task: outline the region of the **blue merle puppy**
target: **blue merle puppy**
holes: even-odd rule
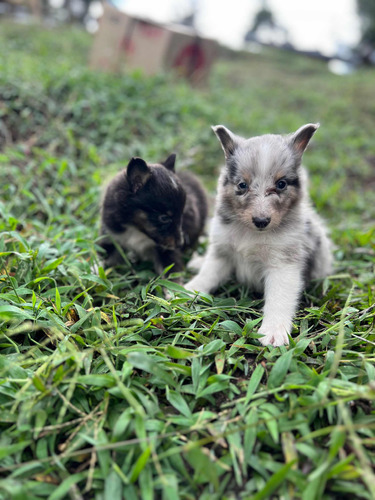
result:
[[[220,284],[233,277],[239,282],[249,285],[256,290],[264,293],[264,316],[259,332],[262,336],[259,341],[265,345],[278,346],[289,343],[288,336],[292,328],[292,320],[297,308],[301,292],[310,278],[323,278],[331,272],[332,266],[331,244],[323,221],[312,207],[308,193],[307,171],[301,166],[303,153],[319,124],[306,124],[290,135],[269,134],[248,139],[236,135],[222,125],[212,127],[221,144],[226,160],[219,179],[215,213],[211,226],[208,250],[199,273],[184,286],[189,290],[209,293],[216,290]]]

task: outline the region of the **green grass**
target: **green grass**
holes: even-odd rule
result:
[[[144,78],[141,73],[117,76],[91,73],[85,66],[91,37],[72,28],[49,32],[36,27],[1,26],[0,42],[0,294],[0,499],[180,499],[314,499],[375,498],[375,372],[374,295],[375,145],[373,137],[375,72],[366,69],[345,77],[331,76],[321,63],[274,52],[218,62],[208,88],[197,91],[170,76]],[[222,154],[209,125],[223,123],[242,135],[291,132],[304,123],[319,121],[321,126],[304,158],[311,173],[311,194],[321,214],[327,219],[336,247],[335,275],[321,283],[314,283],[303,296],[290,347],[263,348],[256,339],[262,303],[233,281],[213,296],[190,302],[182,288],[158,278],[146,264],[92,273],[92,264],[98,264],[98,210],[101,185],[135,154],[155,162],[176,151],[180,168],[194,169],[213,193]],[[172,298],[166,301],[162,287],[171,288]]]

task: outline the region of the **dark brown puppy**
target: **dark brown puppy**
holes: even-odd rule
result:
[[[105,265],[110,266],[120,263],[122,259],[113,242],[117,242],[128,255],[130,259],[153,260],[156,273],[161,273],[165,267],[174,264],[171,272],[177,272],[183,269],[182,251],[194,246],[203,230],[207,215],[207,200],[205,192],[196,177],[186,172],[175,172],[175,154],[171,154],[162,164],[147,164],[142,158],[132,158],[126,169],[118,173],[106,188],[101,208],[101,227],[100,232],[103,237],[99,243],[106,250]]]

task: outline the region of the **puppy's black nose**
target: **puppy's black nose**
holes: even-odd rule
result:
[[[271,220],[272,219],[268,217],[266,218],[253,217],[252,219],[255,226],[260,229],[267,227]]]

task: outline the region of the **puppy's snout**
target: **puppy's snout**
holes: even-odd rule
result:
[[[168,236],[170,237],[165,238],[162,243],[161,246],[165,248],[165,249],[172,250],[176,248],[176,241],[174,237],[172,236]]]
[[[161,244],[161,246],[165,248],[166,249],[173,250],[177,248],[181,248],[184,244],[184,240],[182,232],[178,232],[172,236],[167,236],[169,237],[165,238]]]
[[[257,217],[253,217],[252,219],[254,224],[258,229],[262,229],[266,228],[269,224],[271,220],[271,218],[269,217],[263,217],[265,218]]]

